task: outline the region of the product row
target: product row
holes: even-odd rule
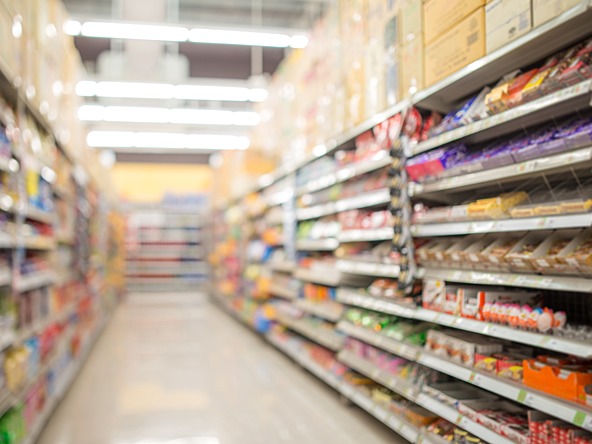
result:
[[[525,234],[521,232],[504,234],[472,235],[462,237],[437,239],[429,241],[418,247],[416,254],[418,263],[426,267],[431,267],[467,270],[513,271],[523,273],[537,273],[563,275],[576,275],[589,276],[592,271],[592,231],[588,229],[573,229],[552,231],[548,230],[535,231]]]

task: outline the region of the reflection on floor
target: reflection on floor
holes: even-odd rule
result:
[[[384,426],[359,409],[341,405],[335,392],[287,359],[261,339],[248,331],[214,306],[201,294],[153,294],[132,294],[118,310],[113,320],[97,344],[81,374],[45,429],[38,444],[273,444],[277,443],[372,444],[405,442]]]

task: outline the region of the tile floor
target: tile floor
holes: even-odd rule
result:
[[[315,444],[373,444],[406,442],[359,408],[342,406],[336,393],[209,302],[203,294],[134,294],[127,298],[96,345],[80,375],[50,420],[38,443],[43,444],[271,444],[282,443]]]

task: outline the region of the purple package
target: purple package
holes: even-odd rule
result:
[[[588,118],[586,119],[582,119],[572,123],[572,125],[562,130],[558,133],[563,139],[570,150],[592,145],[592,118]]]
[[[492,169],[501,167],[513,164],[516,161],[512,155],[511,148],[509,145],[499,145],[483,153],[483,157],[481,163],[484,169]]]
[[[556,137],[557,133],[557,129],[552,126],[543,128],[536,132],[531,138],[531,143],[538,145],[538,151],[541,156],[546,156],[560,153],[565,151],[568,149],[566,143],[561,139]]]
[[[538,145],[530,143],[530,138],[527,136],[520,136],[511,140],[508,145],[510,149],[511,154],[515,162],[517,163],[532,159],[540,156],[538,148]]]
[[[427,176],[437,177],[442,172],[457,165],[460,161],[466,157],[467,153],[467,147],[463,144],[456,144],[451,146],[445,147],[431,152],[427,161],[422,165]]]

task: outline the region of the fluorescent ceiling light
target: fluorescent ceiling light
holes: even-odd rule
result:
[[[308,38],[300,34],[293,35],[284,33],[259,31],[247,31],[232,29],[220,29],[198,28],[189,29],[185,27],[164,25],[106,22],[82,22],[72,20],[65,23],[63,29],[67,35],[100,38],[146,40],[201,43],[249,46],[273,47],[284,48],[290,47],[295,48],[305,48],[308,43]]]
[[[206,85],[178,85],[154,83],[91,81],[80,81],[76,86],[76,92],[78,96],[89,97],[120,98],[149,99],[170,99],[215,101],[262,102],[267,98],[268,92],[263,88],[255,88]]]
[[[87,137],[88,146],[100,148],[140,148],[185,149],[214,150],[246,150],[249,146],[250,142],[248,137],[227,135],[195,134],[171,133],[145,132],[105,131],[91,131]]]
[[[233,45],[258,46],[285,48],[290,46],[291,39],[290,35],[275,33],[256,32],[244,31],[218,30],[212,29],[196,29],[191,30],[189,36],[189,41],[196,43],[222,44]]]
[[[84,22],[80,28],[80,35],[87,37],[104,38],[123,39],[146,40],[180,42],[187,41],[189,34],[189,30],[183,27],[141,24],[123,23],[93,22]],[[71,27],[66,25],[66,30]],[[73,31],[76,28],[72,26]]]
[[[98,122],[153,123],[189,124],[194,125],[255,126],[259,124],[261,120],[258,112],[248,111],[237,111],[194,109],[178,109],[143,107],[84,105],[78,109],[78,118],[83,121]]]
[[[174,95],[175,86],[169,84],[153,83],[118,82],[104,82],[98,82],[95,95],[99,97],[126,98],[168,99],[172,98]]]

